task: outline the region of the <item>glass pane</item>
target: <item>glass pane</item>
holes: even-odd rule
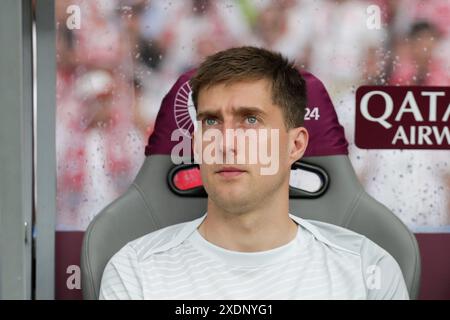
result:
[[[140,57],[139,40],[136,33],[144,7],[139,5],[132,6],[108,1],[57,1],[57,144],[58,181],[57,222],[57,230],[85,230],[95,214],[125,191],[131,183],[144,159],[143,150],[147,136],[151,133],[156,104],[152,104],[144,95],[148,82],[146,78],[153,70],[153,65],[146,65]],[[80,26],[74,22],[78,13],[80,17]]]
[[[289,0],[278,1],[260,0],[219,1],[197,0],[176,1],[156,0],[57,0],[56,6],[57,44],[57,118],[56,129],[57,151],[57,231],[83,232],[98,212],[124,192],[135,177],[144,160],[145,145],[154,128],[155,120],[162,99],[180,74],[198,65],[207,55],[233,46],[256,45],[279,51],[296,62],[299,68],[309,70],[322,81],[329,92],[349,144],[349,156],[360,181],[369,194],[392,210],[412,231],[450,231],[450,150],[363,150],[355,146],[355,90],[362,85],[450,85],[450,2],[443,0],[428,1],[410,0],[371,0],[311,1]],[[296,172],[291,183],[313,189],[317,187],[317,177],[304,178]],[[77,243],[69,248],[79,248],[82,236],[77,236]],[[67,277],[65,265],[61,278]],[[76,258],[80,251],[71,253]]]

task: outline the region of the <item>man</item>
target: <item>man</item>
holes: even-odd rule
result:
[[[197,110],[198,125],[194,135],[194,152],[201,156],[200,169],[203,183],[208,194],[207,213],[201,218],[162,229],[130,242],[109,261],[102,276],[100,299],[408,299],[408,294],[399,266],[387,252],[363,236],[345,229],[325,223],[303,220],[289,213],[289,181],[291,165],[303,156],[308,140],[308,132],[302,127],[306,100],[305,82],[294,66],[279,54],[253,47],[231,48],[208,57],[191,80],[193,100]],[[270,160],[277,163],[276,170],[263,171],[268,162],[259,157],[254,163],[249,159],[263,148],[270,151]],[[212,150],[205,137],[212,131],[216,135]],[[250,147],[256,140],[257,152]]]

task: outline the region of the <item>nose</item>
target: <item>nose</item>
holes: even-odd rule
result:
[[[234,157],[236,154],[236,144],[237,144],[236,140],[235,129],[236,129],[234,125],[231,121],[224,121],[221,132],[221,140],[219,144],[219,151],[223,157]]]

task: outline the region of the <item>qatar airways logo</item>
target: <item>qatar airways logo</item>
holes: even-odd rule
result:
[[[361,86],[356,93],[356,111],[355,142],[358,147],[368,149],[450,149],[450,87],[424,87],[414,86],[410,87],[378,86]]]

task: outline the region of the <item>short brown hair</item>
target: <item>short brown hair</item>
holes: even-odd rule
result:
[[[272,102],[282,108],[287,129],[302,126],[306,104],[306,85],[303,78],[293,64],[279,53],[273,52],[265,49],[248,46],[243,47],[233,48],[222,51],[207,57],[190,80],[194,105],[197,109],[198,96],[201,89],[224,83],[233,83],[241,81],[266,79],[270,81],[272,85]]]

